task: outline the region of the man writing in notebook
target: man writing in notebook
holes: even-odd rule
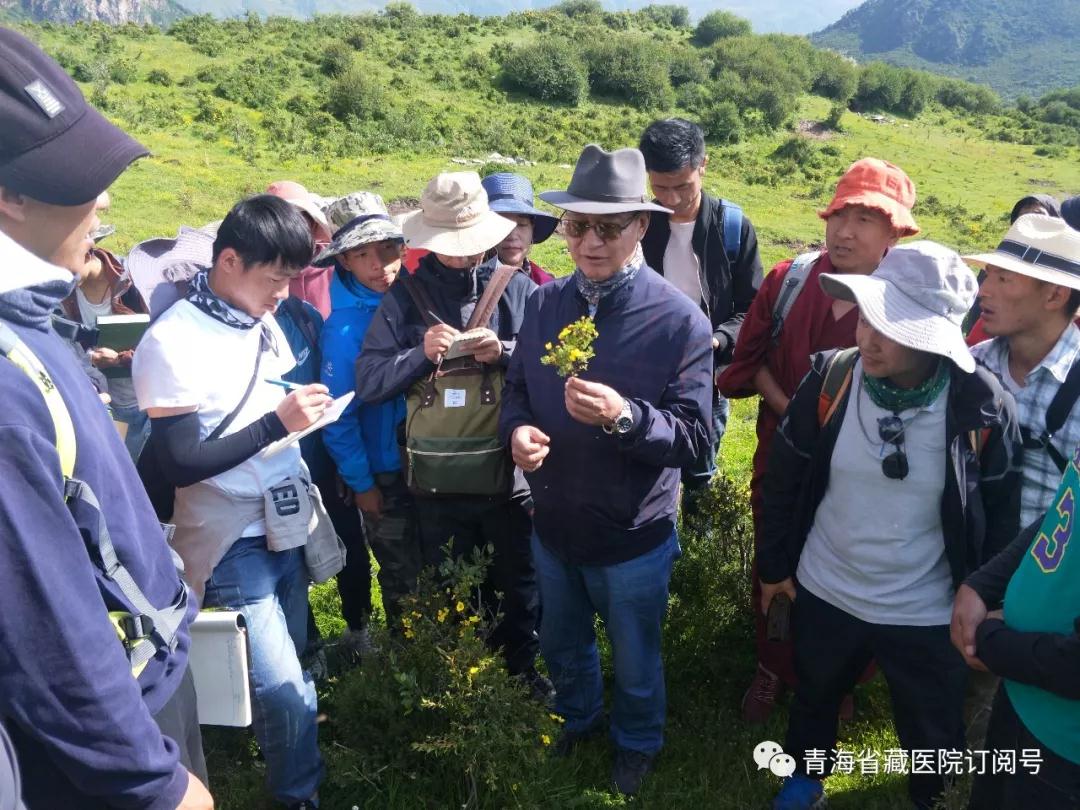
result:
[[[290,392],[269,382],[292,369],[296,361],[272,313],[288,293],[289,280],[309,264],[314,248],[307,224],[293,205],[264,194],[238,203],[222,222],[213,247],[213,266],[193,277],[189,294],[169,308],[146,333],[135,355],[133,374],[139,404],[152,418],[149,451],[154,453],[165,478],[176,487],[174,546],[184,559],[188,581],[206,606],[238,610],[244,615],[251,649],[254,729],[267,764],[267,781],[275,799],[292,808],[317,808],[317,789],[324,773],[316,735],[316,694],[310,674],[303,672],[297,656],[306,646],[308,569],[305,563],[309,516],[325,513],[295,444],[271,456],[262,453],[271,443],[316,422],[331,402],[323,385],[306,385]]]

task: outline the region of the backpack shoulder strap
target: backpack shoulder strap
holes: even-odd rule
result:
[[[465,328],[466,332],[471,329],[487,326],[500,298],[517,270],[510,266],[499,263],[489,280]]]
[[[1080,397],[1080,358],[1078,358],[1071,367],[1065,379],[1052,399],[1047,409],[1045,417],[1045,430],[1042,436],[1035,438],[1027,428],[1021,428],[1021,434],[1027,448],[1044,448],[1059,471],[1063,473],[1068,465],[1068,458],[1054,444],[1052,440],[1056,434],[1066,422],[1074,406]]]
[[[784,323],[800,294],[812,269],[821,255],[820,251],[812,251],[797,256],[793,261],[788,270],[773,309],[773,323],[771,335],[773,342],[777,341],[783,329]]]
[[[0,323],[0,354],[25,373],[41,392],[53,423],[56,436],[56,446],[60,461],[62,474],[66,477],[73,475],[76,457],[76,443],[74,425],[65,402],[45,368],[34,354],[7,324]]]
[[[722,237],[726,255],[731,263],[735,263],[741,251],[741,234],[744,217],[743,209],[737,204],[726,199],[720,199],[722,210]]]
[[[152,605],[117,556],[98,500],[89,485],[73,477],[76,454],[76,444],[74,426],[67,406],[43,364],[6,324],[0,322],[0,353],[28,376],[40,390],[53,420],[64,483],[64,498],[70,510],[88,509],[97,516],[97,545],[86,544],[92,557],[106,576],[114,582],[136,613],[110,615],[125,645],[133,674],[137,677],[149,660],[162,648],[175,649],[179,628],[187,611],[188,591],[183,587],[176,603],[160,611]]]
[[[820,427],[824,427],[830,420],[850,387],[855,362],[858,356],[858,348],[853,347],[836,351],[827,363],[823,383],[818,400],[818,421]]]
[[[420,313],[422,319],[428,327],[434,326],[440,322],[435,316],[433,302],[423,284],[416,280],[414,276],[408,273],[402,273],[398,276]]]
[[[316,324],[314,317],[302,300],[291,295],[282,302],[282,304],[289,316],[297,325],[312,351],[318,352],[320,327]]]

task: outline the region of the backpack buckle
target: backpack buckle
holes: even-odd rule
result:
[[[148,616],[140,614],[122,616],[119,620],[119,625],[129,643],[143,639],[149,638],[155,628],[153,620]]]

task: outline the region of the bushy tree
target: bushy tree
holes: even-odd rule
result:
[[[602,15],[604,10],[602,3],[598,0],[562,0],[564,1],[552,7],[553,10],[566,16],[572,18],[591,15]]]
[[[625,35],[609,38],[594,44],[586,50],[590,85],[594,93],[623,100],[642,108],[661,108],[673,104],[674,96],[666,65],[658,56],[655,44],[652,40],[639,36]]]
[[[544,101],[553,101],[578,104],[588,92],[588,80],[585,65],[576,47],[566,39],[550,38],[531,43],[512,46],[505,55],[502,65],[504,83],[511,89],[517,90]]]
[[[638,13],[645,18],[659,25],[669,26],[675,28],[684,28],[689,27],[690,19],[690,13],[688,7],[679,5],[654,5],[644,6]]]
[[[353,64],[353,49],[342,41],[333,41],[324,46],[319,64],[320,71],[326,76],[335,77],[339,76],[346,72]]]
[[[874,62],[864,66],[860,74],[858,89],[852,103],[854,109],[863,111],[876,109],[892,111],[898,108],[904,93],[904,76],[900,70],[881,62]]]
[[[749,35],[752,31],[752,27],[749,21],[729,12],[723,11],[715,11],[704,16],[699,22],[695,29],[694,36],[695,41],[702,45],[709,45],[724,38]]]
[[[670,55],[668,63],[668,72],[672,86],[678,88],[687,84],[697,84],[705,81],[708,77],[707,69],[698,51],[687,46],[676,50]]]
[[[811,87],[812,93],[846,104],[857,92],[859,81],[859,68],[853,61],[834,52],[822,50],[815,53],[814,62],[815,75]]]
[[[350,119],[365,120],[379,119],[385,115],[388,102],[383,81],[370,71],[354,65],[332,82],[327,95],[327,110],[339,120],[344,122]]]
[[[1000,99],[992,89],[986,86],[959,80],[946,79],[940,81],[936,93],[936,100],[945,107],[981,114],[996,112],[1000,107]],[[1020,104],[1019,98],[1017,104],[1018,108]]]

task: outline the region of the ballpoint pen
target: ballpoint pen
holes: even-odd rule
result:
[[[300,384],[277,379],[265,378],[264,382],[284,388],[289,391],[304,387]]]

